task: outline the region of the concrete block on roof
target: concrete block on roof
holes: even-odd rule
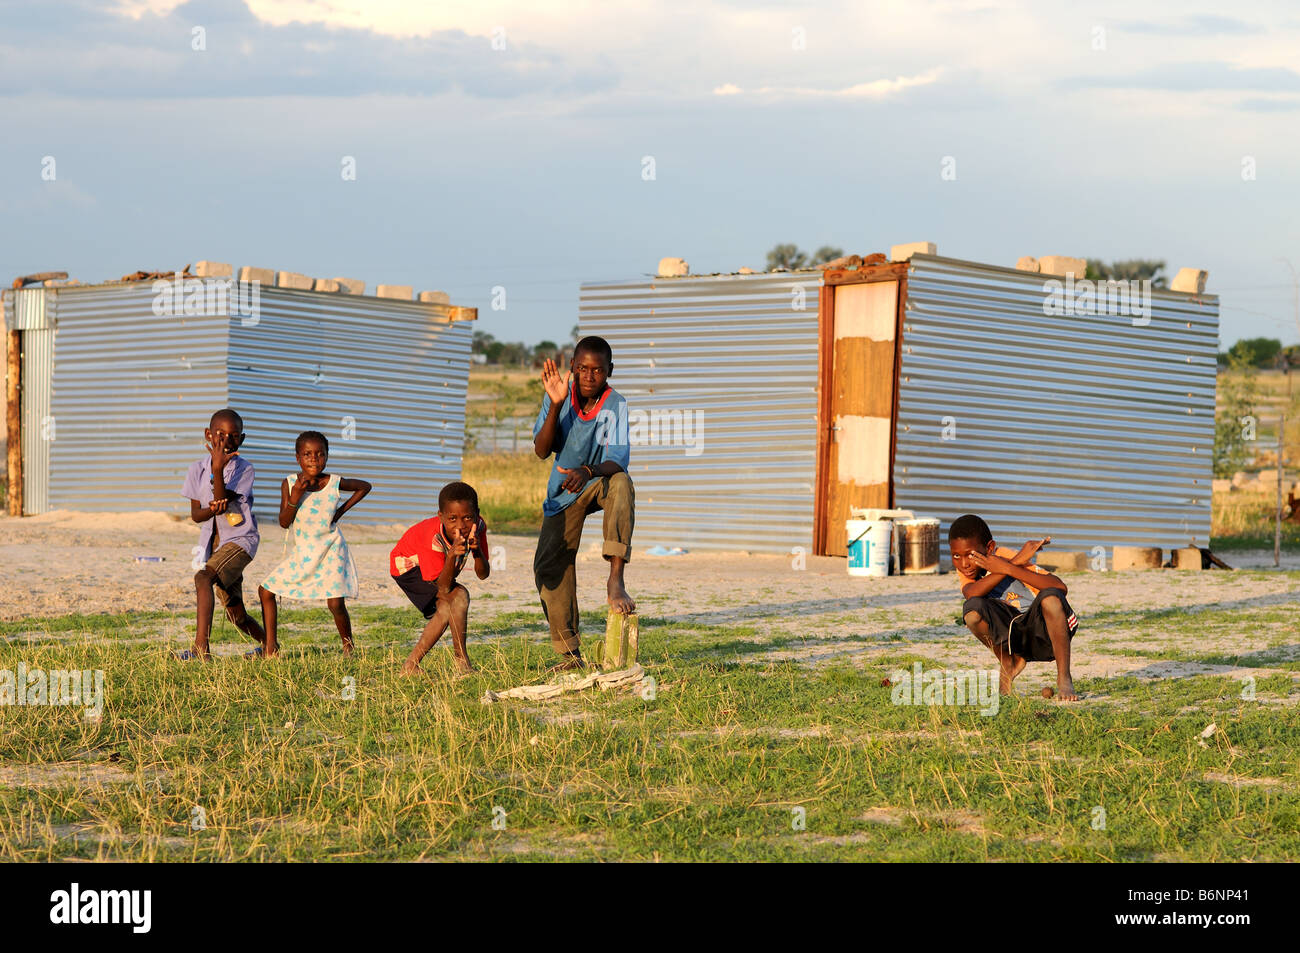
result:
[[[657,270],[657,275],[663,277],[673,277],[686,276],[689,272],[689,267],[687,262],[681,258],[675,258],[667,257],[660,259]]]
[[[194,267],[194,275],[199,278],[212,277],[233,277],[232,264],[202,260],[196,263]]]
[[[1072,274],[1077,281],[1085,278],[1087,264],[1086,259],[1066,256],[1049,255],[1038,258],[1041,273],[1061,276],[1063,277]]]
[[[937,248],[934,242],[915,242],[891,246],[889,257],[889,261],[908,261],[914,254],[937,255]]]
[[[313,290],[325,292],[340,292],[340,285],[338,279],[325,279],[319,278],[314,280]]]
[[[296,290],[312,290],[315,280],[306,275],[284,271],[279,271],[276,277],[276,283],[278,287]]]
[[[244,282],[250,282],[257,281],[260,285],[269,287],[274,285],[275,281],[275,274],[272,269],[249,266],[240,267],[239,276],[239,281]]]
[[[1040,272],[1040,264],[1037,258],[1030,256],[1022,256],[1017,261],[1015,267],[1018,270],[1023,270],[1034,273]]]
[[[445,305],[450,304],[449,294],[442,291],[421,291],[418,298],[419,302],[444,304]]]
[[[338,283],[338,292],[359,295],[364,294],[366,285],[364,281],[353,279],[340,277],[336,277],[330,280]]]
[[[413,286],[406,286],[381,284],[376,287],[376,296],[385,298],[389,298],[409,301],[413,299]]]
[[[1208,271],[1192,268],[1181,268],[1170,284],[1171,291],[1194,294],[1200,294],[1204,292],[1208,276]]]

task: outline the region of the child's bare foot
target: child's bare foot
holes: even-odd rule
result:
[[[407,660],[403,665],[400,672],[401,676],[410,676],[421,673],[418,663]]]
[[[1059,701],[1075,701],[1079,700],[1079,696],[1075,692],[1073,687],[1072,678],[1058,679],[1056,692],[1056,696]]]
[[[608,601],[612,611],[627,614],[635,611],[635,603],[620,580],[611,578],[607,584]]]
[[[454,658],[454,665],[457,678],[463,678],[472,674],[475,670],[468,659]]]
[[[1012,655],[1009,662],[1004,660],[1001,665],[999,687],[1000,695],[1012,695],[1012,682],[1023,670],[1027,664],[1027,660],[1023,657]]]

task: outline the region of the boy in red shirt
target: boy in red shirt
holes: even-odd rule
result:
[[[1077,700],[1070,671],[1071,641],[1078,627],[1077,617],[1066,599],[1067,586],[1060,578],[1031,563],[1037,551],[1050,542],[1051,537],[1026,542],[1018,552],[996,546],[987,523],[979,515],[963,515],[951,524],[949,532],[950,552],[964,598],[963,619],[972,633],[993,652],[1001,665],[1000,693],[1011,694],[1011,683],[1029,661],[1055,661],[1057,669],[1057,697],[1064,702]]]
[[[481,579],[489,578],[487,527],[479,512],[477,493],[470,485],[459,481],[445,485],[439,495],[439,515],[416,524],[407,530],[390,553],[390,572],[397,584],[428,621],[418,641],[402,668],[402,674],[408,675],[416,672],[423,657],[450,625],[456,666],[463,673],[474,671],[467,654],[466,641],[469,594],[464,586],[456,582],[456,577],[472,555],[476,575]]]

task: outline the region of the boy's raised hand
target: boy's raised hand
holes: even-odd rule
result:
[[[566,373],[562,379],[553,359],[548,358],[543,365],[541,375],[545,391],[552,401],[552,405],[560,405],[567,397],[570,390],[571,372]]]
[[[211,458],[211,465],[214,472],[218,470],[224,471],[224,467],[233,459],[234,453],[229,448],[226,435],[218,431],[208,431],[205,440],[205,448],[209,450]]]
[[[1030,540],[1026,542],[1020,551],[1028,557],[1031,557],[1051,542],[1051,537],[1047,536],[1040,539]]]
[[[462,556],[466,555],[470,547],[469,541],[461,532],[458,526],[453,526],[452,553],[457,560]]]
[[[471,553],[478,553],[477,526],[477,522],[471,529],[471,530],[467,539],[467,550]]]

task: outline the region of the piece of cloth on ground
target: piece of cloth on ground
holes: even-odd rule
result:
[[[498,691],[487,690],[481,700],[481,704],[490,704],[508,699],[542,700],[580,691],[596,686],[604,690],[632,685],[641,681],[644,676],[644,669],[638,664],[626,669],[583,676],[572,675],[556,683],[520,686]]]

